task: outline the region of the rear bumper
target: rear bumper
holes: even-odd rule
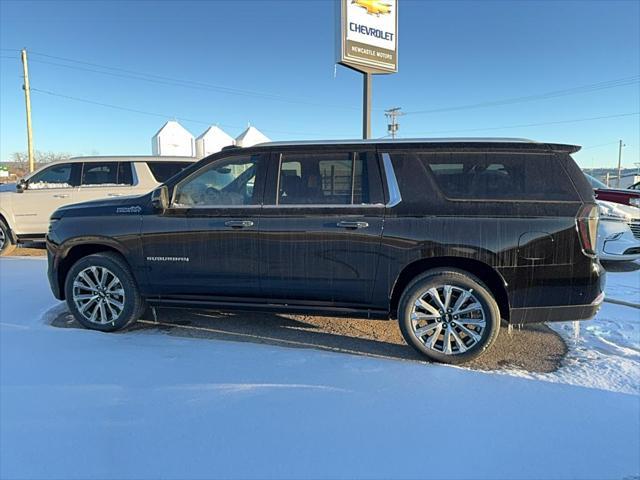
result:
[[[574,305],[564,306],[544,307],[522,308],[511,309],[510,314],[510,323],[515,324],[520,324],[567,321],[588,320],[595,316],[604,300],[605,295],[603,291],[591,304],[585,305]]]

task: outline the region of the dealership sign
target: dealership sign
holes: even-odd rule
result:
[[[340,4],[339,26],[338,63],[366,73],[389,73],[397,71],[397,50],[398,0],[339,0]]]

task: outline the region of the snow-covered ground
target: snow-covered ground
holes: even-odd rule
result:
[[[578,478],[637,478],[640,474],[640,396],[602,389],[487,373],[446,366],[361,357],[330,352],[170,336],[149,329],[116,334],[50,327],[43,315],[56,303],[47,288],[44,259],[0,259],[0,478],[459,478],[559,479]],[[602,311],[627,334],[593,333],[614,352],[623,346],[624,356],[637,360],[637,327],[628,327],[627,308],[607,304]]]
[[[584,386],[640,395],[640,309],[614,304],[606,302],[595,318],[588,322],[573,322],[551,323],[550,327],[561,335],[570,349],[560,369],[552,373],[532,373],[519,370],[510,370],[503,373],[523,377]],[[606,297],[640,305],[640,269],[632,272],[607,272]]]

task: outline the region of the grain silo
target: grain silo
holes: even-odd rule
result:
[[[253,126],[250,126],[236,138],[236,145],[239,147],[249,147],[261,143],[269,142],[272,141],[261,132]]]
[[[195,157],[195,141],[193,135],[180,124],[176,121],[167,121],[152,138],[152,154],[155,156],[180,156]]]
[[[195,139],[196,151],[196,158],[202,158],[220,151],[227,146],[236,144],[233,138],[217,126],[211,126]]]

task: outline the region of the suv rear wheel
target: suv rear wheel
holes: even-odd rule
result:
[[[11,233],[8,227],[3,220],[0,220],[0,256],[8,255],[17,247],[12,241]]]
[[[440,269],[427,272],[411,282],[405,290],[399,302],[398,318],[401,331],[406,342],[430,359],[444,363],[459,364],[475,359],[491,346],[497,337],[500,326],[500,314],[498,305],[487,287],[478,279],[467,272],[450,269]]]
[[[117,254],[109,252],[90,255],[79,260],[72,266],[66,278],[65,285],[65,294],[69,308],[78,322],[87,328],[108,332],[114,331],[124,328],[133,323],[142,315],[145,305],[132,274],[126,262]]]

